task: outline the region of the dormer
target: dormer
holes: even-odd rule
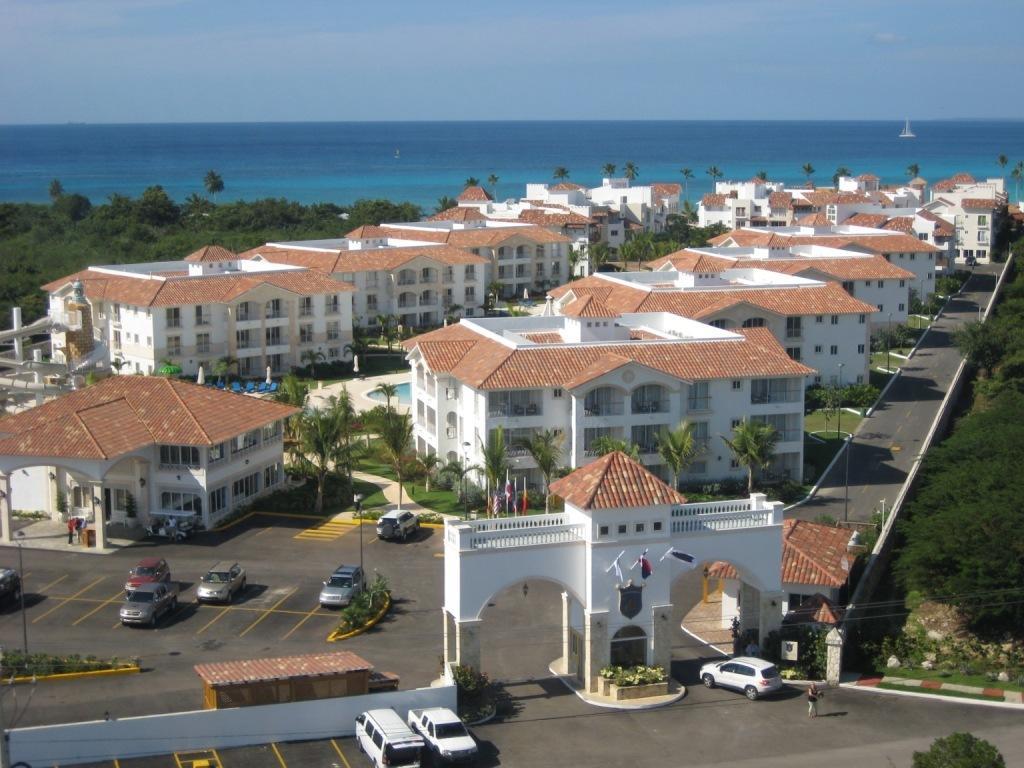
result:
[[[208,245],[188,255],[185,260],[188,264],[188,276],[206,276],[238,271],[239,256],[228,249],[215,245]]]
[[[566,342],[627,341],[629,338],[629,330],[617,324],[619,313],[613,311],[594,295],[588,295],[578,298],[570,291],[562,305],[562,314],[566,318],[563,336]]]

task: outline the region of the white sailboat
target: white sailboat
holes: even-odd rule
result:
[[[899,138],[916,138],[916,136],[911,129],[911,125],[909,119],[906,119],[903,131],[899,134]]]

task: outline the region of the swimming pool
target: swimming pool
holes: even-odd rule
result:
[[[397,385],[397,400],[398,404],[409,406],[411,403],[411,386],[409,382],[404,382]],[[366,396],[374,400],[382,402],[386,402],[386,398],[382,393],[375,391],[366,392]]]

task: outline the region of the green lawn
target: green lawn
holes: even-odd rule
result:
[[[996,701],[993,697],[986,696],[981,694],[965,693],[954,691],[916,687],[910,687],[896,683],[880,682],[877,687],[883,689],[899,691],[907,691],[929,695],[971,699],[990,701]]]
[[[1024,691],[1024,687],[1013,682],[1003,682],[990,680],[984,675],[966,675],[946,670],[900,669],[894,671],[892,676],[918,680],[933,680],[938,682],[986,688],[995,688],[1012,691]]]
[[[421,483],[416,485],[406,485],[406,491],[412,500],[424,507],[437,512],[462,517],[465,513],[465,506],[459,502],[458,495],[455,491],[442,489],[433,484],[428,494]]]
[[[908,361],[895,355],[887,356],[885,352],[879,352],[871,354],[871,361],[872,373],[874,373],[876,368],[886,368],[887,358],[892,370],[897,369]]]
[[[805,416],[804,423],[805,432],[826,432],[833,437],[836,437],[837,426],[841,425],[843,432],[854,432],[863,418],[843,409],[839,420],[835,411],[831,411],[826,425],[825,410],[817,410]],[[821,434],[817,437],[825,437],[825,434]]]
[[[363,495],[362,505],[364,509],[369,509],[375,507],[384,506],[388,503],[380,487],[372,483],[362,481],[355,479],[353,485],[354,493]]]
[[[930,326],[930,322],[926,319],[915,315],[908,316],[907,326],[912,329],[922,330]]]

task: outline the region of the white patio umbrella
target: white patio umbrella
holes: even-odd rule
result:
[[[270,366],[267,366],[266,371],[266,382],[268,385],[272,383],[271,368]]]
[[[196,382],[199,385],[205,385],[205,373],[204,368],[201,364],[198,369],[197,377]]]
[[[359,360],[358,355],[353,355],[353,373],[359,373]]]
[[[529,296],[529,292],[527,288],[524,288],[523,295],[523,297],[524,301],[528,301],[530,297]]]

